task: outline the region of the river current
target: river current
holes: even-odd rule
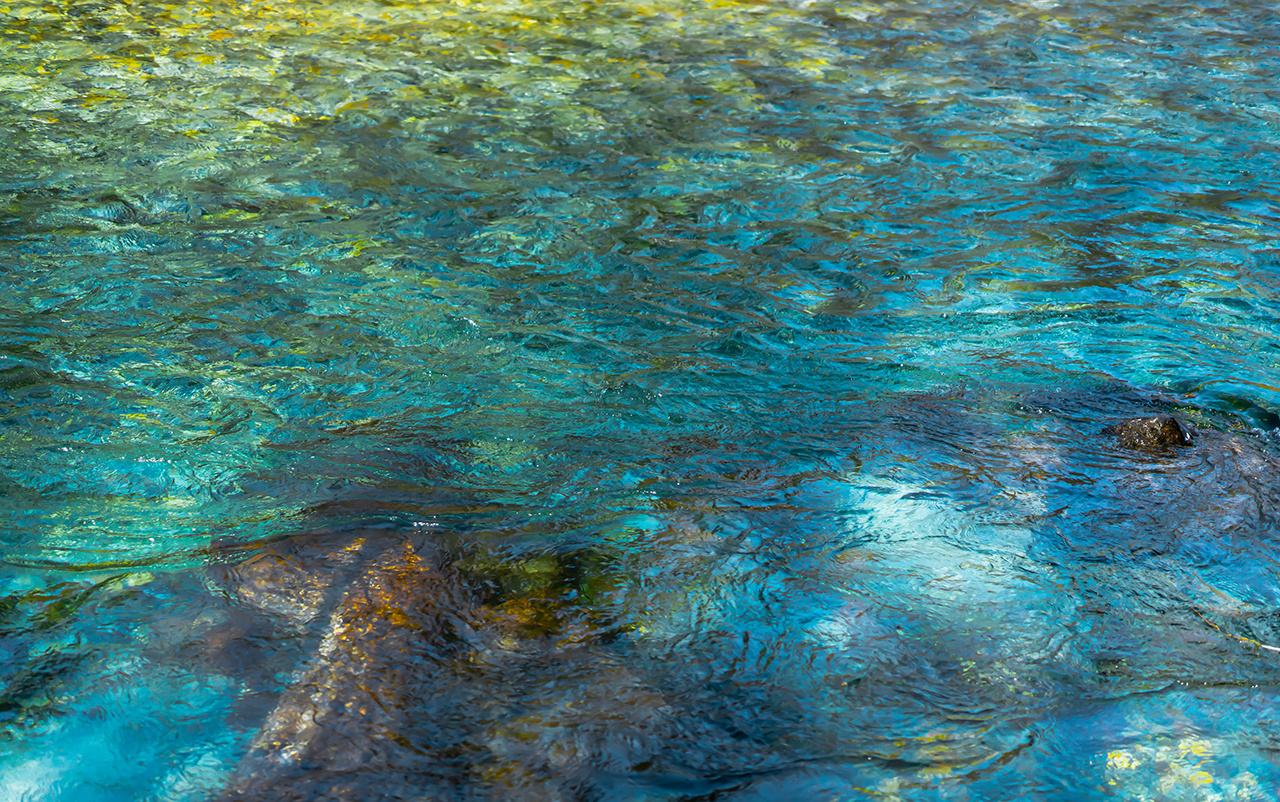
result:
[[[14,2],[0,6],[0,656],[0,802],[142,800],[1268,800],[1280,785],[1280,68],[1280,15],[1271,2],[772,2],[725,0]],[[1122,420],[1173,415],[1191,443],[1134,448],[1115,433]]]

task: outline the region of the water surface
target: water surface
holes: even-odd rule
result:
[[[1023,798],[1265,799],[1276,786],[1280,596],[1276,523],[1280,186],[1280,16],[1269,3],[829,2],[152,2],[14,4],[0,15],[0,501],[0,800],[91,800],[271,798],[444,799],[966,799]],[[1173,413],[1195,429],[1191,447],[1130,451],[1103,430],[1119,419]]]

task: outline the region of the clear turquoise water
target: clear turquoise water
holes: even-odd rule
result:
[[[0,493],[0,800],[213,800],[245,776],[251,741],[316,662],[327,614],[304,626],[239,596],[224,574],[266,542],[318,529],[412,544],[480,590],[440,606],[460,628],[448,655],[415,645],[393,739],[353,723],[357,771],[334,774],[333,762],[271,777],[274,798],[321,798],[341,784],[356,799],[1003,799],[1229,799],[1270,799],[1276,791],[1280,627],[1277,332],[1280,210],[1280,15],[1267,3],[701,3],[54,3],[0,8]],[[1116,419],[1173,412],[1198,428],[1194,447],[1157,455],[1121,450],[1102,430]],[[311,575],[351,578],[319,558]]]

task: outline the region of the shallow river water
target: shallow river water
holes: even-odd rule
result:
[[[363,2],[13,2],[0,7],[0,673],[0,800],[382,800],[1266,800],[1280,787],[1280,19],[1272,2],[739,2],[735,0]],[[1109,426],[1158,413],[1183,421],[1191,444],[1132,448]]]

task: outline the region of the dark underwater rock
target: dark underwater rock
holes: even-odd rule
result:
[[[1192,445],[1191,431],[1180,421],[1172,415],[1158,415],[1154,416],[1129,419],[1107,427],[1102,433],[1115,436],[1122,447],[1134,450],[1161,450]]]

